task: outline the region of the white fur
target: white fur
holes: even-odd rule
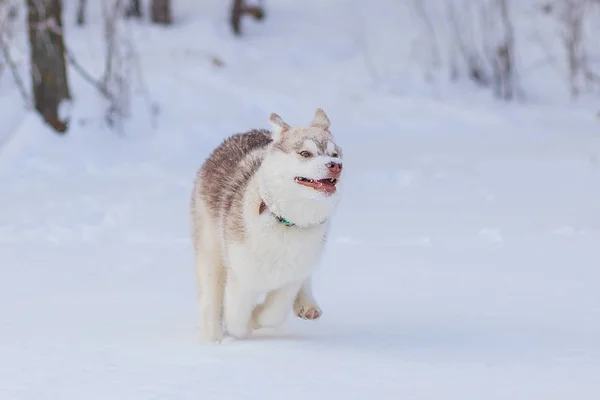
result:
[[[269,117],[269,122],[272,128],[272,135],[274,140],[276,141],[280,139],[282,132],[290,128],[288,124],[284,122],[280,116],[274,113]]]
[[[304,148],[313,154],[313,155],[318,153],[319,151],[318,147],[314,141],[309,139],[308,139],[303,142],[303,144]]]
[[[303,284],[312,274],[317,265],[324,246],[324,237],[329,225],[328,221],[304,227],[293,226],[289,227],[282,224],[269,212],[258,215],[256,206],[261,200],[259,183],[262,179],[269,182],[278,181],[261,169],[249,184],[244,201],[244,219],[246,227],[246,240],[242,243],[224,243],[226,250],[225,262],[228,267],[228,278],[224,308],[225,324],[230,335],[237,337],[244,337],[248,335],[251,327],[276,326],[283,323],[293,306],[295,298]],[[327,218],[321,209],[311,210],[312,207],[302,207],[306,216],[296,212],[292,214],[304,223],[316,221],[315,214],[321,219]],[[266,300],[253,311],[254,306],[261,293],[268,293]],[[284,202],[290,206],[294,201],[291,197]],[[307,293],[305,297],[312,299],[312,293]],[[323,202],[318,205],[328,204]]]
[[[196,267],[200,282],[202,311],[201,328],[203,339],[219,342],[223,335],[223,328],[232,336],[239,338],[247,337],[253,329],[278,326],[283,323],[291,310],[303,318],[317,318],[322,313],[312,294],[310,279],[321,257],[331,217],[339,201],[339,193],[327,195],[296,183],[293,178],[300,176],[316,179],[326,178],[328,173],[326,163],[332,158],[327,156],[316,156],[309,160],[303,159],[296,153],[285,153],[269,147],[265,151],[264,160],[255,175],[250,179],[243,196],[244,241],[240,242],[232,239],[224,226],[211,222],[205,204],[199,199],[203,209],[200,242],[196,244],[197,252]],[[296,226],[285,226],[276,219],[272,213],[293,222]],[[258,206],[262,200],[267,206],[267,211],[259,215]],[[258,298],[262,293],[267,293],[264,303],[256,305]],[[224,327],[221,328],[220,313],[222,304]],[[276,135],[287,134],[281,128]],[[314,142],[307,140],[307,144],[316,146]]]
[[[233,337],[242,338],[248,336],[252,329],[264,326],[273,327],[282,324],[292,308],[298,313],[299,308],[318,308],[308,285],[302,286],[310,277],[317,265],[324,246],[324,237],[329,225],[328,221],[308,227],[286,227],[278,221],[268,212],[258,215],[256,206],[260,201],[258,176],[250,182],[244,201],[244,218],[246,225],[246,240],[242,243],[227,243],[226,237],[209,224],[204,227],[204,238],[211,236],[220,240],[220,246],[204,247],[204,256],[197,260],[197,267],[199,274],[204,276],[204,283],[201,288],[202,336],[205,340],[218,341],[222,336],[218,311],[222,302],[224,309],[224,320],[227,331]],[[255,308],[257,301],[261,293],[268,293],[265,303]],[[223,247],[223,263],[219,263],[216,251]],[[304,221],[312,220],[312,213],[306,209],[307,216]],[[294,304],[297,294],[300,301],[306,299],[306,304],[302,303]],[[220,276],[226,273],[226,283]]]
[[[334,153],[335,149],[335,144],[333,142],[329,141],[328,140],[326,149],[328,154],[328,155],[332,155]]]
[[[326,166],[329,158],[321,156],[315,157],[308,161],[304,161],[294,155],[277,152],[269,155],[263,162],[261,169],[257,175],[259,191],[263,199],[272,212],[300,226],[310,226],[321,223],[334,213],[339,197],[338,191],[333,196],[328,196],[295,182],[294,178],[298,176],[314,179],[322,179],[328,177],[328,170]],[[264,171],[277,171],[277,173],[264,173]]]
[[[272,134],[274,139],[277,140],[279,139],[281,135],[284,128],[276,124],[272,123],[271,122],[272,130]]]
[[[200,200],[197,218],[201,221],[202,227],[200,236],[195,240],[196,270],[200,299],[201,325],[201,335],[202,339],[212,341],[219,341],[222,337],[222,330],[220,322],[221,318],[221,305],[223,302],[223,288],[226,282],[226,271],[222,262],[222,256],[220,242],[216,227],[212,222],[208,211]]]

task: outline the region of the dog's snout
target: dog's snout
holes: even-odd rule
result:
[[[342,167],[342,163],[334,162],[330,162],[326,164],[326,165],[329,170],[331,174],[335,175],[339,175],[341,173]]]

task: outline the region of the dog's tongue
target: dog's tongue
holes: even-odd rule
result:
[[[329,181],[328,179],[323,179],[325,180],[320,180],[316,181],[315,189],[323,191],[328,193],[332,193],[335,192],[336,188],[334,184]]]

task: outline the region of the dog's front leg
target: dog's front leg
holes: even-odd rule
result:
[[[305,280],[296,297],[294,302],[293,309],[295,314],[299,317],[305,319],[311,320],[318,319],[322,315],[322,311],[318,305],[312,292],[311,276]]]
[[[224,308],[224,317],[227,331],[230,336],[237,338],[243,338],[248,336],[250,332],[250,322],[253,310],[260,295],[238,279],[229,270],[225,289]]]
[[[301,282],[287,285],[282,288],[269,292],[264,302],[256,307],[253,312],[252,319],[254,329],[257,329],[261,327],[275,327],[281,325],[285,320],[289,313],[290,308],[302,284]]]

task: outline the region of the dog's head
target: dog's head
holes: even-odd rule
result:
[[[262,196],[272,211],[299,225],[310,225],[322,222],[332,214],[339,201],[343,166],[342,151],[330,131],[330,121],[323,110],[317,109],[309,127],[290,127],[278,114],[271,114],[269,121],[273,128],[273,142],[268,148],[259,175],[259,183]]]

